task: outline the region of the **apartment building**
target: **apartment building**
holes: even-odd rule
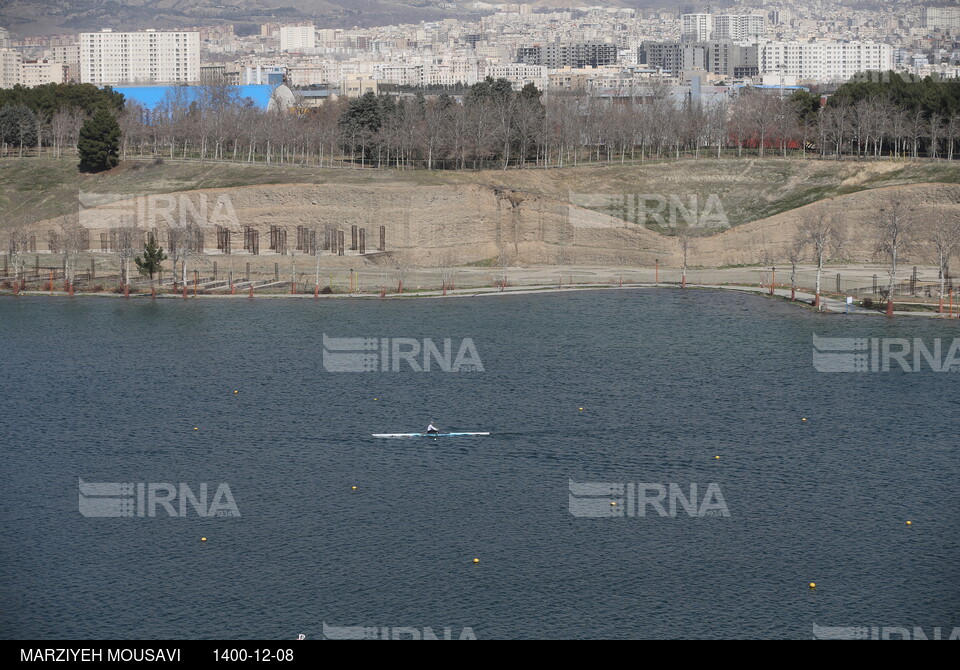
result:
[[[744,41],[755,39],[763,35],[765,28],[765,17],[761,15],[745,14],[718,14],[694,13],[681,16],[681,42],[706,42],[710,40],[721,40]]]
[[[713,31],[713,27],[714,15],[705,13],[694,13],[692,14],[684,14],[681,18],[681,40],[687,42],[703,42],[711,38]]]
[[[713,18],[713,30],[711,39],[716,40],[749,41],[762,36],[765,29],[765,17],[758,15],[718,15]]]
[[[16,50],[8,48],[0,48],[0,88],[11,88],[16,85],[21,83],[21,66],[22,58],[20,52]]]
[[[48,60],[63,63],[75,63],[79,64],[80,60],[80,44],[67,44],[65,45],[53,45],[49,47],[49,55]]]
[[[422,73],[422,85],[427,86],[449,86],[458,84],[473,85],[479,81],[479,65],[476,58],[443,58],[430,60],[424,63]]]
[[[921,21],[924,28],[930,30],[942,29],[945,30],[960,30],[960,7],[929,7],[921,9]]]
[[[403,86],[418,86],[422,85],[423,77],[423,64],[389,63],[375,63],[373,66],[373,76],[379,83],[388,83]]]
[[[31,87],[54,83],[67,83],[69,79],[69,68],[66,63],[44,60],[26,60],[21,65],[21,72],[20,83],[24,86]]]
[[[741,79],[759,75],[758,48],[754,45],[738,44],[730,40],[713,40],[703,44],[704,50],[704,69],[710,73],[733,79]]]
[[[289,67],[287,71],[287,80],[289,85],[293,87],[306,87],[340,81],[340,69],[336,63],[321,63],[319,64],[302,64]]]
[[[593,67],[615,64],[617,60],[618,47],[614,44],[596,41],[590,42],[559,44],[540,44],[527,47],[521,47],[518,51],[517,62],[532,65],[538,65],[553,69],[568,67],[576,68]]]
[[[759,64],[761,73],[776,73],[799,80],[811,80],[824,82],[846,81],[858,73],[869,71],[886,71],[894,68],[893,51],[891,45],[871,42],[808,41],[780,41],[763,43],[759,48]]]
[[[314,25],[307,25],[305,26],[284,26],[279,29],[280,49],[283,52],[294,52],[301,53],[314,51],[316,47],[316,33]]]
[[[200,80],[203,85],[224,85],[231,86],[240,85],[241,81],[241,72],[239,67],[234,63],[209,63],[200,66]]]
[[[533,83],[541,91],[546,90],[549,83],[548,68],[541,65],[532,65],[524,63],[512,63],[501,65],[489,65],[484,68],[484,77],[490,77],[494,79],[505,79],[511,83],[514,90],[520,90],[527,84]]]
[[[378,94],[378,83],[370,74],[357,73],[353,74],[345,74],[341,79],[339,83],[339,88],[341,95],[352,98],[360,97],[367,93]]]
[[[114,32],[106,28],[98,33],[80,33],[80,82],[101,85],[141,85],[198,83],[200,79],[200,44],[198,32],[172,31]]]

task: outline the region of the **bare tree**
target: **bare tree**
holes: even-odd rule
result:
[[[403,294],[404,284],[409,273],[414,269],[415,265],[409,253],[405,251],[399,251],[391,254],[391,259],[393,263],[393,274],[397,287],[397,292]]]
[[[946,134],[946,126],[943,116],[938,113],[933,113],[927,122],[926,127],[929,143],[928,154],[929,158],[936,160],[939,156],[939,146]]]
[[[185,225],[187,243],[183,260],[181,264],[182,280],[183,285],[186,286],[188,279],[188,262],[190,257],[194,255],[200,255],[204,253],[203,242],[203,232],[201,226],[194,221],[188,221]]]
[[[676,236],[682,257],[682,276],[681,287],[685,289],[689,255],[693,248],[694,243],[693,238],[694,236],[690,228],[686,227],[679,228]]]
[[[388,274],[395,285],[398,293],[403,293],[404,284],[410,272],[415,268],[415,264],[409,252],[404,250],[400,250],[382,254],[378,254],[370,258],[373,262],[382,272],[384,284],[386,284]],[[386,290],[386,286],[382,286],[382,292]]]
[[[785,255],[791,266],[791,301],[795,300],[796,288],[797,267],[803,260],[809,239],[799,231],[787,242],[785,249]]]
[[[23,275],[24,267],[24,256],[28,248],[29,243],[29,239],[25,222],[21,218],[8,223],[7,234],[7,247],[13,267],[14,282],[22,282],[24,279]]]
[[[326,234],[326,230],[317,225],[312,228],[310,232],[310,245],[316,260],[315,273],[315,296],[319,294],[320,273],[321,265],[321,260],[324,244],[320,242],[321,236]]]
[[[911,203],[891,193],[883,199],[877,217],[869,222],[874,238],[876,254],[887,264],[889,278],[887,300],[887,314],[893,313],[893,292],[898,278],[898,265],[904,254],[914,243],[913,237],[918,225],[918,219]]]
[[[950,116],[945,125],[944,132],[947,155],[947,161],[953,161],[955,154],[955,147],[958,139],[960,139],[960,111]]]
[[[957,250],[960,243],[960,217],[953,213],[941,210],[936,213],[926,222],[925,231],[931,245],[933,254],[933,259],[937,264],[940,284],[939,295],[939,312],[943,313],[943,301],[950,260]]]
[[[121,288],[126,290],[129,284],[129,265],[142,241],[142,234],[131,217],[123,217],[121,225],[116,228],[116,251],[120,260]]]
[[[174,226],[168,229],[168,234],[167,238],[168,244],[169,256],[173,262],[173,290],[177,291],[177,264],[180,263],[181,267],[181,272],[184,286],[186,285],[187,265],[187,261],[190,255],[192,248],[191,231],[186,226]]]
[[[442,253],[440,263],[441,285],[442,294],[446,295],[447,291],[455,289],[455,283],[454,279],[455,273],[455,269],[460,263],[460,254],[455,248],[451,248]]]
[[[500,289],[502,292],[508,284],[508,270],[512,263],[513,257],[509,247],[509,243],[502,241],[498,249],[498,255],[497,260],[501,270]]]
[[[60,217],[60,237],[64,259],[65,281],[72,285],[75,279],[76,268],[80,253],[86,251],[87,231],[79,224],[79,214],[75,212]]]
[[[823,270],[826,263],[840,255],[846,243],[845,232],[842,226],[835,221],[827,208],[823,204],[808,208],[802,215],[798,227],[797,235],[802,238],[812,247],[817,268],[814,306],[821,309],[821,282]]]

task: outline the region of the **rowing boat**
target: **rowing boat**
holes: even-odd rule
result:
[[[399,433],[377,434],[371,434],[376,438],[404,438],[431,437],[435,438],[440,437],[484,436],[489,436],[490,432],[449,432],[445,433]]]

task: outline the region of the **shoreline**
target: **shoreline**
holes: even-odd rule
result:
[[[245,300],[267,299],[348,300],[400,300],[423,299],[454,299],[594,291],[667,289],[672,290],[715,290],[736,292],[774,298],[802,309],[806,309],[828,315],[840,314],[862,316],[866,315],[887,316],[884,312],[855,306],[852,311],[847,312],[845,303],[821,294],[822,310],[814,310],[812,303],[815,295],[804,291],[796,291],[796,300],[790,300],[790,289],[776,288],[772,294],[768,287],[714,284],[688,284],[684,287],[677,283],[634,283],[623,285],[602,283],[573,285],[564,287],[553,285],[507,287],[503,289],[488,287],[450,290],[444,294],[441,290],[413,291],[404,294],[392,293],[383,296],[372,293],[347,293],[314,295],[310,293],[256,293],[251,297],[248,293],[226,294],[188,294],[186,299],[181,294],[158,293],[155,297],[148,293],[139,293],[128,296],[114,292],[75,292],[73,296],[64,291],[22,291],[15,293],[11,290],[0,290],[0,297],[49,297],[106,298],[144,300],[238,299]],[[951,315],[930,311],[912,311],[894,310],[894,316],[913,316],[940,319],[950,319]],[[956,318],[960,319],[960,304]]]

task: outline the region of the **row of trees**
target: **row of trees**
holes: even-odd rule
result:
[[[942,312],[951,262],[960,251],[960,216],[946,207],[934,212],[921,210],[916,202],[889,195],[879,198],[877,215],[864,223],[865,243],[872,249],[875,259],[887,267],[887,285],[878,292],[886,298],[888,310],[892,311],[894,290],[903,280],[901,269],[905,262],[930,264],[938,269],[940,306]],[[119,260],[120,284],[126,287],[131,281],[131,261],[142,275],[149,276],[152,288],[155,277],[168,257],[161,245],[161,236],[166,241],[173,267],[174,287],[186,286],[190,275],[187,268],[202,251],[202,232],[195,224],[163,230],[146,231],[129,222],[111,230],[111,245]],[[809,263],[815,268],[815,305],[820,306],[823,273],[831,262],[843,260],[852,242],[850,231],[827,205],[817,205],[806,209],[801,215],[795,232],[785,244],[780,257],[791,265],[791,287],[797,290],[798,266]],[[62,255],[66,282],[74,283],[80,254],[87,251],[88,242],[75,214],[59,216],[58,228],[50,233],[56,239],[54,252]],[[324,248],[323,240],[329,226],[319,224],[302,230],[304,242],[298,247],[288,247],[292,283],[298,283],[297,257],[312,257],[315,265],[315,290],[320,291],[322,256],[337,253]],[[410,255],[400,252],[387,256],[378,256],[371,259],[382,272],[384,288],[389,274],[397,291],[403,292],[405,278],[415,267]],[[23,275],[28,240],[25,225],[8,228],[6,241],[16,281]],[[677,236],[684,286],[690,256],[694,255],[698,238],[682,228]],[[441,258],[439,266],[444,291],[452,286],[453,268],[462,263],[462,258],[454,248]],[[505,286],[510,259],[504,252],[498,260]]]
[[[854,105],[863,100],[886,100],[909,111],[919,111],[926,119],[936,114],[948,117],[960,112],[960,80],[941,80],[930,77],[921,79],[910,75],[901,75],[895,72],[866,73],[840,86],[831,98],[831,104],[839,104]]]
[[[576,165],[585,162],[612,162],[673,156],[801,154],[816,153],[823,157],[923,156],[953,160],[960,148],[960,84],[925,81],[911,84],[893,76],[885,83],[856,82],[842,86],[823,108],[818,95],[746,88],[718,103],[676,98],[667,83],[654,81],[627,97],[598,97],[584,92],[543,94],[531,84],[516,92],[507,81],[488,79],[473,86],[462,96],[406,97],[367,94],[358,99],[338,99],[309,110],[298,100],[290,110],[261,110],[230,86],[173,87],[156,107],[150,110],[107,89],[93,97],[85,84],[82,92],[65,95],[59,107],[52,98],[55,86],[20,89],[0,98],[0,143],[4,152],[50,151],[58,155],[77,147],[83,122],[100,109],[118,118],[120,158],[151,156],[272,163],[442,169]]]
[[[108,88],[100,89],[91,84],[49,84],[35,87],[26,87],[19,85],[9,89],[0,89],[0,153],[7,155],[15,154],[22,157],[28,149],[38,154],[46,151],[56,156],[76,151],[83,123],[101,110],[114,118],[124,110],[124,96]]]
[[[804,92],[782,96],[779,91],[743,89],[736,97],[714,104],[672,98],[669,86],[653,82],[641,97],[601,98],[583,93],[542,95],[532,84],[514,92],[508,82],[488,80],[475,85],[461,100],[444,94],[434,98],[378,96],[369,93],[359,99],[331,101],[316,109],[281,112],[260,110],[212,87],[190,100],[184,93],[172,93],[153,111],[129,103],[119,121],[123,130],[121,157],[150,156],[326,165],[357,164],[361,166],[442,169],[576,165],[585,162],[617,162],[674,156],[803,154],[815,152],[824,157],[858,157],[903,156],[954,159],[960,146],[960,113],[947,106],[928,115],[922,108],[910,108],[887,97],[842,98],[821,109],[819,97]]]
[[[110,230],[111,249],[117,255],[121,287],[131,283],[131,262],[135,265],[141,274],[149,275],[152,284],[155,274],[161,270],[162,262],[168,259],[166,251],[161,247],[160,232],[155,230],[146,232],[132,218]],[[49,230],[51,252],[63,256],[64,280],[72,284],[77,276],[79,256],[89,251],[89,229],[82,227],[77,212],[58,215],[53,221],[55,228]],[[188,277],[188,263],[191,258],[203,252],[201,245],[202,234],[198,225],[192,222],[182,227],[172,227],[164,232],[170,253],[169,259],[173,261],[175,282],[179,274],[181,283],[186,284]],[[30,247],[29,227],[25,221],[18,220],[9,223],[4,233],[4,253],[8,255],[15,280],[21,279],[25,275],[26,256]]]
[[[887,287],[879,292],[887,298],[887,309],[892,313],[894,288],[901,281],[900,268],[907,259],[930,263],[938,268],[940,307],[942,313],[946,281],[950,274],[950,261],[960,250],[960,216],[944,207],[932,213],[919,211],[916,203],[889,194],[879,199],[877,215],[864,222],[869,242],[877,259],[886,265],[888,278]],[[796,289],[797,266],[809,260],[816,267],[815,306],[820,304],[822,274],[827,263],[842,258],[850,242],[848,230],[826,205],[817,205],[807,209],[801,217],[796,233],[785,246],[783,254],[791,265],[791,285]]]

